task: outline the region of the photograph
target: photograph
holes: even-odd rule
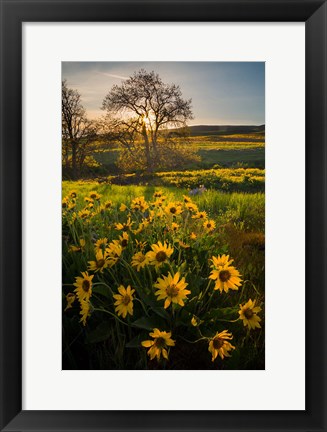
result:
[[[151,62],[104,62],[66,61],[61,63],[62,219],[62,370],[265,370],[265,62]]]

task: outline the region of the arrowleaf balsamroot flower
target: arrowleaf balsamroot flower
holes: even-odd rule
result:
[[[116,230],[119,230],[126,231],[130,230],[134,222],[131,221],[130,217],[128,217],[128,219],[126,223],[116,223],[115,226]]]
[[[208,216],[207,215],[206,211],[197,211],[197,213],[191,217],[194,219],[202,219],[206,220]]]
[[[85,272],[81,272],[81,273],[83,277],[75,277],[76,281],[73,285],[76,287],[74,291],[76,294],[80,302],[83,300],[89,300],[92,294],[92,280],[94,276],[95,275],[89,275],[87,271]]]
[[[161,356],[168,360],[168,347],[175,346],[175,341],[171,339],[171,332],[161,331],[159,329],[155,328],[152,333],[148,334],[155,340],[148,340],[141,342],[142,346],[149,349],[147,353],[152,361],[156,357],[159,362]]]
[[[168,204],[165,209],[166,213],[171,215],[175,216],[182,213],[182,208],[180,204],[178,203],[174,203],[172,202]]]
[[[143,195],[142,197],[138,197],[132,200],[131,208],[135,211],[139,211],[144,212],[149,208],[149,206],[145,200]]]
[[[216,280],[214,290],[220,290],[221,294],[224,290],[227,293],[229,289],[233,290],[237,290],[241,284],[241,279],[240,274],[236,268],[228,264],[220,265],[220,263],[228,258],[228,256],[223,259],[218,256],[217,258],[213,257],[212,259],[213,265],[211,266],[212,270],[209,279]],[[218,263],[217,267],[215,263]]]
[[[66,295],[66,299],[67,303],[66,307],[64,311],[65,311],[72,308],[72,304],[73,304],[76,298],[76,295],[73,293],[69,293]]]
[[[94,245],[95,252],[102,251],[104,250],[108,243],[108,239],[106,238],[101,238],[97,240]]]
[[[256,300],[252,301],[251,298],[248,302],[243,305],[240,305],[240,309],[238,312],[242,321],[244,326],[248,326],[250,329],[261,328],[261,326],[259,323],[262,319],[256,314],[262,310],[260,306],[255,306]]]
[[[136,267],[137,271],[140,271],[140,269],[145,267],[149,262],[148,257],[145,255],[144,255],[142,251],[140,251],[133,255],[131,263],[132,267]]]
[[[213,256],[212,259],[213,264],[215,268],[219,268],[218,267],[232,264],[234,260],[232,259],[230,259],[229,255],[222,254],[224,255],[219,255],[216,257]]]
[[[133,315],[133,293],[136,291],[130,287],[132,286],[128,285],[126,289],[122,284],[118,289],[119,294],[117,294],[113,295],[113,296],[116,301],[114,304],[116,306],[115,310],[119,317],[121,315],[124,317],[122,318],[126,318],[127,314]]]
[[[85,248],[85,244],[86,244],[85,240],[81,238],[80,240],[79,238],[79,246],[71,245],[69,247],[69,252],[83,252]]]
[[[234,338],[233,337],[232,334],[227,331],[229,330],[223,330],[221,333],[217,332],[215,336],[210,340],[208,349],[209,351],[212,355],[212,362],[216,359],[218,355],[223,359],[225,358],[223,357],[230,357],[229,351],[230,351],[236,348],[228,341]]]
[[[126,205],[122,203],[120,206],[119,210],[122,212],[126,211],[127,210],[127,206]]]
[[[109,263],[107,259],[107,253],[102,251],[100,248],[96,253],[96,257],[95,261],[89,261],[88,264],[89,262],[88,270],[96,272],[101,271],[99,272],[103,273],[103,270],[107,267]]]
[[[211,232],[216,228],[216,224],[214,220],[208,220],[204,222],[203,226],[207,232]]]
[[[81,308],[80,313],[81,317],[80,322],[82,322],[84,326],[86,325],[86,321],[87,319],[91,314],[91,309],[90,302],[86,300],[81,300],[80,303]]]
[[[120,244],[123,249],[127,247],[129,239],[129,236],[127,232],[123,232],[123,235],[121,236],[119,236],[119,240]]]
[[[70,198],[75,199],[77,196],[77,191],[75,190],[71,190],[68,194]]]
[[[158,278],[157,283],[154,284],[154,287],[158,288],[158,291],[154,295],[158,296],[157,300],[165,299],[164,308],[168,308],[171,303],[179,304],[180,306],[184,306],[184,302],[183,300],[187,299],[187,295],[192,292],[186,289],[188,283],[186,283],[184,277],[180,279],[180,273],[178,272],[173,276],[169,273],[161,278]]]
[[[160,241],[157,242],[159,243],[151,245],[152,251],[148,251],[146,255],[149,261],[149,264],[153,265],[157,268],[159,268],[164,262],[168,261],[169,257],[173,254],[174,249],[168,244],[165,242],[163,243]]]

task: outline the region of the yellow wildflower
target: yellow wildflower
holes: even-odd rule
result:
[[[133,294],[135,291],[133,288],[132,290],[129,284],[127,288],[125,288],[122,284],[118,289],[119,294],[117,294],[113,295],[113,296],[116,301],[114,304],[116,306],[115,310],[119,317],[121,314],[124,318],[126,318],[127,314],[133,315]]]
[[[261,328],[261,326],[259,323],[262,319],[256,314],[262,310],[259,306],[255,306],[256,300],[252,301],[251,298],[248,302],[243,305],[240,305],[240,307],[239,314],[244,326],[248,326],[250,329]]]
[[[236,348],[229,342],[228,341],[234,338],[230,332],[229,334],[227,330],[225,330],[221,332],[217,332],[215,336],[210,340],[208,349],[209,351],[212,355],[212,362],[216,359],[218,355],[223,359],[225,358],[223,357],[230,357],[229,351],[230,351]]]
[[[76,287],[74,291],[76,294],[80,302],[83,300],[89,300],[92,294],[92,280],[94,276],[95,275],[89,275],[88,272],[81,272],[81,273],[83,277],[75,277],[76,281],[73,285]]]
[[[149,263],[157,268],[158,268],[165,262],[166,262],[173,253],[173,249],[170,245],[165,242],[163,244],[160,240],[158,243],[151,246],[152,250],[152,251],[147,252],[146,256],[149,260]]]
[[[170,346],[175,346],[175,341],[171,339],[171,332],[161,331],[159,329],[155,328],[152,333],[148,334],[155,340],[146,340],[141,343],[144,348],[149,348],[148,353],[151,361],[156,357],[159,362],[161,356],[168,360],[168,351]]]
[[[171,303],[179,304],[180,306],[184,306],[184,302],[183,300],[187,299],[187,295],[191,293],[191,291],[185,289],[189,283],[186,283],[184,277],[180,279],[180,273],[178,272],[173,276],[169,273],[161,278],[158,278],[157,283],[154,284],[154,287],[158,288],[158,291],[154,294],[159,297],[157,300],[165,299],[164,308],[168,308]]]
[[[101,271],[99,272],[103,273],[103,270],[107,267],[109,263],[107,259],[107,253],[100,249],[96,252],[96,257],[95,261],[89,261],[88,264],[89,262],[88,270],[90,270],[96,272]]]
[[[140,269],[145,267],[149,262],[148,257],[145,255],[144,255],[142,251],[140,251],[133,255],[131,263],[132,267],[136,267],[138,272]]]
[[[72,304],[73,304],[76,298],[76,295],[73,293],[68,293],[66,296],[67,305],[66,306],[65,311],[72,308]]]

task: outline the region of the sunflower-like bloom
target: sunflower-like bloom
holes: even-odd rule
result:
[[[133,230],[133,233],[137,235],[138,234],[142,232],[149,224],[150,226],[150,222],[146,219],[142,219],[142,221],[139,225],[137,229]]]
[[[250,329],[261,328],[261,325],[258,323],[262,320],[261,319],[257,314],[258,313],[262,310],[260,306],[255,306],[256,300],[252,301],[251,298],[248,302],[243,305],[240,305],[240,309],[238,312],[243,323],[244,326],[248,326]]]
[[[68,194],[70,198],[75,199],[77,196],[77,191],[75,190],[71,190]]]
[[[103,204],[105,209],[108,210],[112,207],[112,201],[110,200],[108,200],[103,203],[105,204]]]
[[[106,238],[100,238],[95,242],[94,247],[96,253],[104,250],[108,243],[108,239]]]
[[[119,240],[120,244],[121,245],[123,249],[127,247],[129,239],[129,236],[127,232],[123,232],[122,236],[119,236]]]
[[[72,245],[69,246],[69,252],[83,252],[85,248],[85,244],[86,244],[85,240],[81,238],[80,240],[79,238],[79,244],[78,246]]]
[[[171,202],[166,206],[165,210],[168,215],[172,215],[175,216],[182,213],[182,206],[178,203]]]
[[[123,203],[122,202],[119,208],[120,212],[125,212],[127,210],[127,206]]]
[[[119,240],[113,240],[106,249],[106,254],[109,268],[116,264],[120,257],[122,253],[123,249],[122,245],[121,245]]]
[[[89,195],[89,197],[93,200],[100,200],[101,196],[100,194],[99,194],[95,191],[91,191]]]
[[[168,276],[163,276],[162,278],[158,278],[157,283],[154,284],[154,287],[158,288],[158,291],[154,295],[158,296],[157,300],[165,299],[164,308],[168,308],[171,303],[179,304],[180,306],[184,306],[184,302],[183,300],[187,299],[187,295],[192,292],[186,289],[188,283],[186,283],[184,277],[180,279],[180,274],[178,271],[173,277],[169,271]]]
[[[163,191],[159,190],[160,191],[156,191],[153,195],[154,198],[159,198],[163,197]]]
[[[179,224],[178,224],[174,222],[173,222],[170,227],[170,231],[176,232],[179,228],[180,227]]]
[[[142,346],[149,349],[147,353],[152,361],[156,357],[159,362],[161,356],[168,360],[168,347],[175,346],[175,341],[171,339],[171,332],[161,331],[156,328],[149,334],[154,340],[148,340],[141,342]]]
[[[184,203],[192,203],[192,199],[189,197],[185,195],[183,195],[183,199]]]
[[[149,262],[148,257],[145,255],[144,255],[142,251],[140,251],[133,255],[131,263],[132,267],[136,267],[138,272],[140,269],[145,267]]]
[[[130,217],[129,217],[126,223],[119,223],[115,224],[116,231],[117,230],[127,231],[130,230],[132,225],[134,222],[131,221]]]
[[[196,234],[193,232],[191,232],[190,237],[191,240],[196,240],[197,238],[197,234]]]
[[[221,266],[230,265],[232,264],[234,260],[232,259],[230,259],[229,255],[228,255],[222,254],[224,255],[219,255],[216,257],[213,256],[212,259],[213,264],[215,268],[219,268]]]
[[[165,242],[158,241],[158,242],[159,243],[151,245],[152,251],[148,251],[146,255],[148,259],[150,264],[156,266],[154,267],[158,268],[165,262],[166,262],[173,253],[173,248]]]
[[[81,210],[78,213],[79,218],[84,219],[84,220],[89,218],[93,214],[91,214],[90,210],[89,210],[85,208]]]
[[[216,359],[218,355],[223,359],[225,358],[223,357],[230,357],[229,351],[230,351],[236,348],[228,341],[233,339],[233,338],[232,334],[227,331],[229,330],[225,330],[219,333],[217,332],[215,336],[210,340],[208,349],[209,351],[212,355],[212,362]]]
[[[85,197],[84,200],[88,205],[88,207],[92,208],[94,204],[94,200],[93,199],[89,197]]]
[[[64,311],[65,311],[72,308],[72,304],[73,304],[76,298],[76,295],[73,293],[69,293],[66,295],[66,299],[67,303],[66,307]]]
[[[234,267],[229,265],[230,261],[223,265],[220,264],[221,260],[219,256],[216,260],[214,256],[212,260],[213,264],[211,267],[213,269],[210,274],[209,279],[216,280],[214,290],[220,290],[221,294],[224,290],[227,293],[229,289],[234,290],[238,290],[239,286],[241,286],[241,282],[242,282],[239,271]],[[229,258],[228,255],[225,260]],[[219,264],[216,265],[217,261]]]
[[[143,249],[144,251],[144,249],[147,244],[146,240],[145,242],[138,241],[140,240],[135,239],[135,243],[137,248],[142,251]]]
[[[164,207],[163,206],[165,199],[162,199],[166,197],[164,197],[162,198],[158,198],[151,204],[155,207],[159,207],[158,208]]]
[[[77,288],[73,291],[77,293],[76,294],[80,302],[83,300],[89,300],[92,294],[92,280],[94,276],[95,275],[89,275],[88,272],[81,272],[82,276],[83,277],[75,277],[76,281],[73,285]]]
[[[62,209],[67,209],[69,208],[70,200],[68,196],[62,199]]]
[[[103,273],[103,271],[109,264],[107,257],[107,253],[102,251],[103,250],[98,250],[98,252],[96,252],[96,256],[95,261],[88,261],[89,264],[88,269],[88,270],[96,272],[100,271],[99,272]]]
[[[202,212],[197,211],[192,217],[194,219],[204,219],[204,220],[208,218],[206,211],[202,211]]]
[[[186,203],[185,206],[189,211],[193,213],[197,213],[198,212],[198,208],[197,205],[191,202],[190,203]]]
[[[142,197],[138,197],[132,200],[131,208],[136,211],[138,211],[145,212],[149,207],[149,206],[145,200],[143,195]]]
[[[207,232],[211,232],[216,228],[216,224],[214,220],[210,219],[212,220],[206,220],[203,224],[203,226]]]
[[[116,306],[115,310],[119,317],[121,314],[123,318],[126,318],[127,314],[133,315],[133,294],[135,291],[133,288],[132,290],[129,284],[127,288],[125,288],[122,284],[118,289],[119,294],[117,294],[113,295],[113,296],[116,301],[114,304]]]
[[[81,317],[80,322],[82,322],[84,326],[86,325],[86,321],[89,316],[91,315],[91,311],[90,302],[86,300],[81,300],[80,303],[81,308],[80,313]]]
[[[200,325],[203,322],[199,319],[201,318],[199,318],[194,315],[193,316],[191,320],[191,322],[192,326],[196,327]]]

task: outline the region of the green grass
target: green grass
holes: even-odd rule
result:
[[[214,135],[194,136],[190,138],[190,144],[196,151],[201,158],[200,162],[193,164],[186,164],[179,169],[195,169],[212,168],[215,164],[224,167],[231,167],[239,165],[243,165],[252,168],[264,168],[265,164],[265,148],[264,135],[247,134],[229,135]],[[117,174],[119,171],[115,165],[119,156],[120,151],[118,147],[113,147],[107,151],[94,153],[94,157],[96,161],[102,164],[104,171],[108,174]]]
[[[245,193],[226,193],[214,190],[208,190],[205,193],[192,197],[193,201],[202,209],[206,211],[213,217],[222,217],[227,211],[230,221],[243,225],[247,229],[257,229],[264,232],[265,193],[255,193],[251,194]],[[152,201],[154,192],[159,188],[154,186],[142,186],[132,185],[124,186],[105,184],[99,184],[96,182],[83,182],[63,181],[62,186],[62,192],[63,196],[67,195],[69,191],[76,190],[80,196],[87,196],[91,191],[96,191],[102,195],[102,200],[111,200],[114,205],[118,206],[123,202],[129,204],[136,196],[144,196],[147,201]],[[184,195],[188,195],[189,191],[184,188],[179,188],[172,186],[160,187],[169,200],[182,200]],[[226,223],[226,218],[222,218]]]

